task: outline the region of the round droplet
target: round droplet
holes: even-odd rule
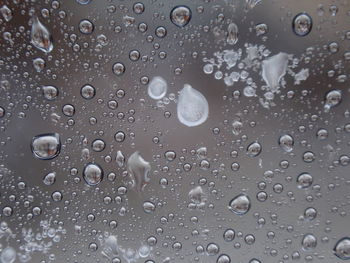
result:
[[[254,142],[250,144],[247,148],[247,155],[251,157],[255,157],[259,155],[261,153],[262,149],[262,147],[260,143],[258,142]]]
[[[31,149],[35,157],[42,160],[49,160],[54,158],[58,155],[60,151],[61,145],[59,137],[59,134],[55,133],[50,133],[48,134],[43,134],[33,137],[31,144]]]
[[[125,71],[125,67],[123,63],[119,62],[117,62],[113,64],[112,70],[115,75],[119,76],[123,75]]]
[[[161,99],[166,95],[167,89],[167,83],[162,77],[158,76],[155,76],[151,81],[148,86],[148,95],[153,99],[157,100]]]
[[[84,34],[90,34],[92,33],[94,29],[94,25],[90,20],[84,19],[80,21],[79,26],[79,31]]]
[[[324,108],[327,113],[330,109],[331,108],[336,106],[341,103],[342,98],[342,94],[340,90],[330,90],[326,95],[325,99],[325,103]]]
[[[257,36],[260,36],[266,34],[268,31],[268,26],[264,23],[259,23],[261,24],[257,24],[255,27],[255,31]]]
[[[91,164],[86,165],[83,172],[83,177],[85,181],[88,185],[94,186],[99,184],[102,181],[103,177],[103,172],[102,168],[98,165],[93,163],[89,163]]]
[[[114,137],[117,142],[123,142],[125,139],[125,133],[121,131],[118,131],[115,135]]]
[[[75,110],[74,106],[70,104],[67,104],[63,106],[62,111],[65,116],[72,117],[74,115],[75,111]]]
[[[311,186],[313,182],[313,177],[308,173],[304,173],[300,174],[297,178],[297,180],[298,188],[303,189],[307,188]]]
[[[206,248],[207,253],[211,256],[218,254],[220,249],[218,245],[214,243],[209,243]]]
[[[225,229],[225,233],[224,231],[223,237],[226,242],[230,242],[234,240],[235,236],[235,231],[232,229],[227,229],[226,231]]]
[[[317,240],[315,236],[311,234],[308,234],[304,235],[304,236],[302,240],[302,246],[303,250],[308,251],[314,249],[317,245]]]
[[[137,50],[131,50],[129,54],[129,56],[130,60],[135,61],[139,60],[140,56],[140,52]]]
[[[203,94],[198,91],[186,83],[180,93],[177,106],[177,116],[180,122],[185,125],[189,127],[197,126],[205,122],[209,115],[209,106],[207,101]]]
[[[140,2],[138,2],[133,5],[133,9],[134,13],[138,14],[142,14],[144,12],[145,8],[144,4]]]
[[[173,151],[166,151],[164,155],[168,162],[169,161],[173,161],[176,157],[176,153]]]
[[[282,149],[287,152],[291,152],[293,149],[294,144],[294,140],[292,136],[288,134],[284,134],[286,135],[282,135],[279,139],[279,144]]]
[[[341,239],[340,239],[336,244],[333,250],[335,255],[339,258],[343,260],[350,260],[350,239],[349,237],[345,237]]]
[[[301,36],[305,36],[309,34],[312,28],[312,18],[306,13],[300,13],[294,17],[292,25],[293,30],[296,35]]]
[[[234,213],[238,215],[243,215],[247,213],[249,211],[251,204],[250,200],[248,196],[244,194],[240,194],[232,199],[229,203],[229,209]]]
[[[317,215],[317,212],[315,208],[311,207],[310,207],[306,209],[305,208],[304,214],[304,218],[308,220],[310,220],[310,221],[315,219]]]
[[[166,36],[167,32],[166,28],[162,26],[160,26],[156,28],[155,32],[156,36],[160,38],[164,38]]]
[[[185,6],[181,5],[183,6],[177,6],[172,9],[170,16],[170,18],[173,24],[179,27],[183,27],[187,25],[191,19],[192,13],[189,7]]]
[[[56,202],[58,202],[62,200],[63,196],[61,192],[60,191],[56,191],[52,193],[52,199]]]
[[[37,72],[41,72],[45,67],[46,64],[44,59],[40,58],[35,58],[33,61],[33,65],[35,69]]]
[[[92,145],[92,149],[96,152],[100,152],[104,150],[105,148],[105,143],[104,141],[100,139],[97,139],[93,141]]]
[[[95,88],[92,85],[86,84],[85,85],[81,87],[80,95],[81,93],[81,95],[84,99],[89,100],[91,99],[95,96],[96,92]]]

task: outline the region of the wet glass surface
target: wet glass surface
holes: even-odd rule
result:
[[[219,263],[314,262],[345,262],[350,259],[349,178],[350,148],[349,74],[350,46],[350,5],[349,1],[235,0],[209,1],[174,1],[149,0],[141,1],[101,0],[34,1],[0,0],[0,262],[128,262],[215,262]]]

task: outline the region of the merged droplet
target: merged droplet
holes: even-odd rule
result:
[[[167,89],[167,83],[162,77],[158,76],[155,76],[151,81],[148,86],[148,95],[153,99],[157,100],[161,99],[166,95]]]
[[[274,91],[278,90],[280,81],[281,79],[286,73],[288,62],[288,55],[285,53],[281,52],[267,59],[262,62],[262,76],[267,85],[269,86],[272,91]]]
[[[54,158],[59,154],[61,146],[59,135],[60,134],[54,133],[50,133],[46,134],[43,134],[33,137],[31,144],[31,149],[35,157],[42,160],[49,160]]]
[[[181,5],[182,6],[177,6],[172,9],[170,16],[171,20],[173,24],[179,27],[183,27],[187,25],[191,19],[192,13],[189,7]]]
[[[94,186],[99,184],[102,181],[103,177],[103,171],[101,167],[97,164],[93,163],[90,163],[86,165],[83,171],[83,177],[85,181],[88,185]]]
[[[242,215],[246,214],[249,210],[251,206],[251,202],[249,198],[246,194],[240,194],[232,199],[229,203],[229,209],[234,213],[238,215]]]
[[[143,191],[143,190],[150,180],[149,175],[151,168],[151,167],[150,163],[144,160],[138,151],[135,151],[129,158],[127,162],[127,169],[132,181],[132,187],[136,189],[138,191]]]
[[[312,18],[306,13],[298,13],[294,18],[292,23],[292,27],[295,34],[299,36],[305,36],[309,34],[312,28],[313,23],[312,22]]]
[[[335,255],[339,258],[343,260],[350,260],[350,239],[349,237],[345,237],[341,239],[340,239],[336,244],[333,250]]]
[[[53,42],[51,34],[48,30],[39,20],[37,16],[32,17],[31,37],[31,42],[35,47],[44,52],[47,53],[51,52],[53,48]]]
[[[188,84],[185,84],[183,89],[180,92],[177,107],[177,116],[180,122],[185,125],[189,127],[197,126],[203,123],[207,120],[209,113],[209,106],[207,101],[203,94],[197,90],[193,88]]]

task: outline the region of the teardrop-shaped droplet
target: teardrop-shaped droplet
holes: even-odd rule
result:
[[[203,94],[198,91],[190,86],[189,84],[185,84],[183,89],[180,92],[177,107],[177,116],[180,122],[185,125],[189,127],[197,126],[203,123],[207,120],[209,113],[209,106],[207,101]]]
[[[237,43],[238,39],[238,26],[234,23],[230,23],[228,26],[227,32],[228,30],[227,40],[226,38],[227,43],[231,45],[235,45]]]
[[[151,168],[151,167],[150,163],[144,160],[138,151],[135,151],[129,158],[127,162],[127,169],[131,177],[132,183],[132,187],[136,189],[138,191],[143,191],[144,187],[148,184],[150,180],[149,175]]]
[[[119,149],[117,152],[116,159],[116,161],[119,167],[123,167],[125,162],[125,158],[123,154]]]
[[[166,95],[167,89],[167,84],[165,80],[161,77],[159,76],[155,76],[151,81],[148,86],[148,95],[153,99],[157,100],[161,99]]]
[[[244,194],[240,194],[232,199],[229,204],[229,209],[234,213],[238,215],[243,215],[247,213],[249,211],[251,204],[250,200],[248,196]]]
[[[288,54],[281,52],[263,61],[262,66],[262,76],[267,85],[269,86],[272,91],[274,91],[278,90],[280,81],[281,79],[286,73],[288,62]]]
[[[33,137],[31,144],[31,149],[35,157],[42,160],[49,160],[54,158],[58,155],[60,151],[61,145],[59,137],[59,134],[55,133],[50,133],[48,134],[43,134]]]
[[[46,27],[40,22],[37,16],[35,16],[32,18],[31,39],[31,43],[37,48],[42,51],[47,53],[51,52],[53,48],[53,44],[52,37],[50,33]]]

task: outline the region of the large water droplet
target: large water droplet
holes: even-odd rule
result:
[[[33,137],[31,144],[31,149],[35,157],[42,160],[49,160],[54,158],[58,155],[60,151],[61,145],[59,137],[59,134],[55,133],[49,133],[47,134],[43,134]]]
[[[149,162],[145,161],[139,153],[138,151],[135,151],[129,158],[127,162],[127,169],[131,177],[132,183],[132,187],[136,189],[138,191],[143,191],[144,187],[148,184],[150,180],[149,175],[151,168],[151,166]]]
[[[148,86],[148,95],[153,99],[157,100],[162,99],[165,95],[167,91],[167,83],[162,77],[158,76],[155,76],[151,81]]]
[[[2,263],[13,263],[15,261],[16,257],[16,250],[11,247],[6,247],[6,248],[2,250],[0,258]]]
[[[52,37],[50,33],[46,27],[40,22],[37,16],[32,17],[31,37],[31,42],[35,47],[44,52],[47,53],[51,52],[53,48],[53,42]]]
[[[282,77],[285,75],[287,67],[288,61],[288,55],[285,53],[281,52],[267,59],[262,62],[262,76],[267,85],[269,86],[272,91],[276,91],[279,87],[279,83]]]
[[[185,125],[189,127],[197,126],[203,123],[207,120],[209,113],[209,106],[207,101],[203,94],[198,91],[190,86],[189,84],[185,84],[183,89],[180,92],[177,107],[177,116],[180,122]]]
[[[349,237],[345,237],[341,239],[336,243],[336,244],[333,250],[335,255],[339,258],[345,260],[350,260],[350,239]]]
[[[326,95],[325,99],[325,103],[324,108],[325,112],[329,112],[329,111],[331,108],[336,106],[341,102],[342,98],[342,94],[340,90],[330,90]]]
[[[103,177],[103,172],[102,168],[98,165],[93,163],[90,163],[85,166],[83,173],[83,177],[85,181],[87,184],[92,186],[97,185],[102,181]]]
[[[287,152],[291,152],[293,149],[294,144],[294,140],[292,136],[288,134],[284,134],[286,135],[282,135],[279,139],[279,144],[282,149]]]

